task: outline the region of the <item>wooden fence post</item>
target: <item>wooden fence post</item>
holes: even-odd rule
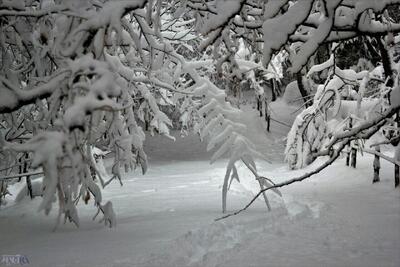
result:
[[[380,157],[377,155],[375,155],[374,158],[373,166],[374,172],[373,181],[371,182],[375,183],[380,181],[379,173],[380,171]],[[380,147],[379,145],[375,147],[375,149],[379,154],[380,150]]]
[[[349,147],[349,151],[346,160],[346,164],[347,166],[351,165],[351,167],[356,168],[357,156],[357,150],[355,146],[354,145],[354,141],[351,141]],[[349,130],[351,130],[353,125],[352,118],[349,118]]]
[[[351,167],[356,168],[357,158],[357,150],[353,145],[351,148]]]
[[[399,186],[400,178],[399,172],[400,166],[400,145],[398,145],[395,149],[395,153],[394,157],[391,157],[384,154],[376,150],[364,149],[362,150],[367,153],[372,154],[388,161],[394,164],[394,173],[395,187],[397,187]],[[375,160],[374,162],[374,168],[375,166]]]
[[[266,97],[264,101],[265,103],[265,111],[264,109],[265,114],[265,118],[267,125],[267,132],[270,132],[270,116],[268,108],[268,100]]]
[[[349,143],[348,148],[346,160],[346,166],[350,166],[350,162],[351,150],[351,141],[350,144]],[[349,125],[348,123],[349,129],[350,130],[352,126],[352,121],[350,120],[352,120],[350,117],[349,121]]]

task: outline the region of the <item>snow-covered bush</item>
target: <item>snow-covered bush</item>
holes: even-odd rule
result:
[[[340,43],[333,43],[331,57],[326,63],[312,66],[307,75],[309,79],[313,74],[328,70],[328,78],[318,86],[313,105],[302,112],[296,119],[289,134],[286,150],[286,158],[291,168],[300,168],[310,163],[318,156],[332,153],[328,150],[334,149],[338,142],[342,140],[344,135],[349,138],[347,142],[354,140],[359,143],[358,147],[362,149],[362,143],[356,140],[367,139],[380,129],[400,127],[396,124],[391,123],[391,117],[397,118],[399,106],[395,101],[391,101],[391,96],[397,92],[399,64],[393,63],[391,59],[395,49],[399,44],[395,41],[390,41],[389,36],[384,40],[376,36],[376,50],[381,54],[381,62],[374,67],[368,59],[360,59],[352,69],[341,70],[337,65],[338,60],[336,52],[340,47]],[[374,3],[359,3],[355,2],[354,8],[337,6],[332,9],[338,21],[346,19],[348,23],[353,21],[348,19],[349,14],[357,14],[359,8],[368,14],[370,28],[366,29],[362,22],[354,26],[366,31],[364,35],[386,34],[390,31],[387,27],[398,27],[380,13],[386,9],[385,2],[381,5],[371,5]],[[336,41],[346,40],[351,37],[341,36],[336,32],[332,33],[332,27],[325,30],[328,37],[332,35]],[[313,17],[322,12],[318,11],[308,15]],[[380,122],[379,126],[371,123],[376,120]],[[308,56],[304,58],[296,58],[305,62]],[[367,16],[361,12],[358,16]],[[336,28],[345,27],[337,24]],[[298,44],[301,52],[302,44]],[[362,9],[367,7],[371,9]]]
[[[312,162],[315,158],[314,154],[318,153],[329,141],[337,132],[349,130],[361,122],[374,119],[380,111],[388,108],[387,97],[387,93],[393,89],[387,88],[384,84],[384,74],[381,65],[371,71],[365,70],[359,72],[349,69],[344,71],[334,65],[334,53],[327,62],[320,65],[314,65],[307,74],[308,77],[314,73],[329,69],[329,77],[324,84],[320,84],[314,98],[313,105],[303,111],[296,119],[289,134],[286,149],[286,158],[291,168],[300,168]],[[371,86],[370,81],[376,81],[380,83],[379,89],[383,89],[377,91],[375,86]]]

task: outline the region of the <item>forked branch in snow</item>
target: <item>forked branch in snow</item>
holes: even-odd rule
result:
[[[246,210],[263,194],[268,191],[287,186],[294,183],[302,181],[318,173],[323,170],[334,162],[340,155],[341,151],[345,148],[349,141],[349,139],[345,139],[339,144],[337,148],[333,150],[328,160],[312,171],[304,174],[298,177],[279,183],[272,185],[259,191],[251,200],[248,204],[241,209],[237,211],[223,216],[214,220],[217,221],[222,220],[239,214]]]

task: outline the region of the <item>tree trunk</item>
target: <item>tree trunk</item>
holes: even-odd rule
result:
[[[393,72],[391,64],[391,60],[388,51],[385,46],[382,39],[380,37],[376,37],[378,38],[375,38],[377,42],[381,57],[385,75],[386,79],[388,79],[386,84],[388,87],[392,87],[394,84],[393,76]]]
[[[264,117],[267,124],[267,132],[270,132],[270,116],[268,108],[268,101],[266,97],[264,100],[265,105],[264,108]]]
[[[257,104],[260,117],[264,116],[263,115],[263,111],[262,110],[263,106],[262,101],[262,97],[260,94],[258,97],[257,103],[259,104]]]
[[[348,157],[350,157],[350,163],[351,167],[356,168],[357,154],[357,150],[355,146],[354,145],[354,141],[352,141],[351,143],[350,141],[350,146],[349,153]],[[352,118],[350,118],[349,121],[349,130],[353,129],[352,128]]]
[[[351,167],[356,168],[357,154],[357,149],[353,147],[351,149]]]
[[[276,93],[277,87],[276,89],[277,84],[276,86],[276,81],[274,79],[270,79],[271,91],[272,98],[271,100],[272,102],[276,100],[277,96],[276,97]]]
[[[28,193],[31,199],[33,199],[34,198],[32,189],[32,185],[30,176],[26,176],[26,181],[27,185]]]
[[[399,186],[400,179],[399,170],[400,167],[399,166],[395,164],[394,169],[395,186],[395,187]],[[400,145],[398,144],[395,149],[395,151],[394,160],[399,161],[400,161]]]
[[[351,148],[351,141],[348,147],[348,151],[346,159],[346,166],[350,166],[350,161],[352,149]],[[352,118],[350,118],[349,120],[349,124],[348,126],[350,131],[352,127]]]
[[[18,174],[22,174],[23,172],[23,167],[22,160],[23,156],[21,156],[18,160],[18,165],[19,163],[18,170]],[[18,180],[19,183],[21,181],[21,177],[19,177]]]
[[[297,83],[299,90],[304,102],[306,107],[310,106],[310,105],[307,101],[308,94],[307,91],[304,86],[301,71],[296,73],[296,77]]]
[[[34,196],[33,195],[31,179],[29,175],[27,176],[26,177],[26,181],[27,185],[28,193],[31,199],[33,199]],[[28,171],[28,165],[27,161],[29,157],[28,153],[25,153],[25,160],[23,164],[23,173],[27,173]]]
[[[398,133],[397,137],[392,138],[391,142],[391,146],[392,145],[396,147],[399,145],[400,141],[400,133]],[[400,111],[398,111],[395,116],[395,127],[398,129],[400,129]]]

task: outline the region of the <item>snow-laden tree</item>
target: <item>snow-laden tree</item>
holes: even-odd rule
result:
[[[114,179],[121,180],[121,168],[127,170],[140,167],[144,173],[147,168],[146,154],[143,150],[144,133],[139,123],[147,123],[159,133],[168,135],[169,118],[160,110],[161,101],[168,102],[167,90],[172,90],[172,69],[166,71],[171,62],[168,58],[168,53],[174,50],[149,35],[156,31],[161,37],[160,15],[152,17],[153,13],[161,11],[151,9],[146,13],[145,5],[148,1],[121,1],[115,2],[85,1],[2,1],[0,12],[1,33],[0,108],[2,120],[2,157],[3,173],[7,174],[11,166],[18,163],[16,159],[29,152],[29,168],[40,168],[44,174],[42,189],[43,199],[38,209],[49,213],[57,197],[59,208],[59,220],[62,215],[79,226],[79,221],[75,207],[81,196],[86,202],[91,198],[104,215],[105,223],[115,225],[111,202],[102,201],[101,188]],[[110,152],[114,159],[110,177],[102,177],[92,153],[94,147]]]
[[[197,13],[190,4],[179,6],[176,2],[155,0],[115,1],[60,1],[56,0],[28,1],[21,0],[10,1],[2,0],[0,4],[0,44],[1,48],[0,69],[0,112],[1,124],[0,145],[1,162],[0,199],[7,193],[7,180],[14,177],[26,177],[28,191],[32,191],[31,175],[44,174],[39,191],[43,198],[38,210],[48,214],[56,202],[59,207],[57,225],[63,217],[79,226],[79,218],[76,206],[81,199],[87,203],[91,200],[104,216],[102,220],[110,226],[115,225],[115,216],[111,202],[102,199],[101,190],[114,179],[123,182],[121,170],[130,171],[138,167],[145,173],[147,169],[147,158],[143,146],[145,130],[172,138],[169,132],[172,122],[164,111],[167,106],[181,110],[180,122],[187,128],[194,127],[208,142],[208,149],[215,149],[211,162],[229,152],[230,157],[223,188],[223,210],[225,210],[227,190],[232,179],[238,179],[235,163],[240,160],[259,178],[253,156],[261,156],[244,135],[246,127],[236,121],[239,111],[226,102],[226,92],[219,88],[206,76],[213,71],[213,60],[196,52],[199,37],[195,36],[195,30],[204,28],[199,19],[192,19],[190,12]],[[109,154],[113,161],[110,175],[95,155]],[[16,168],[21,165],[25,166],[22,174],[15,174]],[[260,180],[261,188],[271,185],[268,180]]]
[[[325,43],[332,43],[331,57],[327,62],[311,67],[307,75],[308,78],[314,73],[329,70],[327,79],[318,88],[314,98],[314,104],[302,112],[297,118],[289,135],[286,152],[289,165],[293,168],[299,168],[310,163],[317,157],[323,155],[331,155],[337,146],[342,147],[344,143],[366,140],[382,128],[392,127],[398,127],[398,123],[392,124],[393,120],[397,120],[399,107],[398,99],[398,80],[399,64],[393,61],[392,56],[398,44],[397,35],[400,26],[389,16],[388,9],[392,5],[399,4],[398,1],[338,1],[323,2],[304,1],[309,3],[309,10],[298,25],[292,31],[288,30],[285,42],[290,44],[292,71],[297,72],[306,65],[319,46]],[[374,68],[371,63],[368,67],[360,65],[355,68],[342,70],[336,65],[336,50],[347,40],[360,36],[364,37],[371,48],[370,38],[374,39],[375,48],[380,56],[380,63]],[[298,14],[306,9],[300,1],[293,4],[282,17],[289,16],[291,11]],[[264,32],[268,34],[275,22],[278,18],[264,25]],[[282,44],[273,40],[269,45],[272,50],[281,48]],[[398,138],[398,130],[395,131],[393,139]],[[269,51],[268,49],[264,60],[268,60]],[[393,144],[397,144],[394,140],[390,140]]]
[[[111,203],[102,199],[101,189],[114,179],[122,182],[121,169],[128,171],[140,167],[143,173],[147,170],[147,160],[143,145],[146,130],[172,138],[169,132],[172,122],[167,113],[168,107],[180,110],[180,123],[187,129],[193,127],[208,143],[208,149],[215,149],[212,161],[228,153],[229,160],[223,186],[223,211],[225,211],[227,192],[233,179],[238,179],[236,161],[243,161],[259,182],[261,189],[257,197],[263,194],[268,205],[265,191],[304,179],[310,175],[276,185],[258,173],[254,156],[261,156],[245,136],[246,128],[237,121],[239,110],[232,107],[226,100],[226,93],[213,82],[214,72],[237,77],[245,69],[258,68],[273,76],[277,74],[273,62],[280,55],[287,55],[291,64],[289,71],[299,74],[322,44],[338,43],[361,36],[376,38],[382,58],[383,77],[367,71],[356,71],[351,74],[330,61],[320,67],[331,70],[324,86],[320,86],[313,105],[298,118],[289,139],[297,154],[295,162],[307,163],[318,156],[329,155],[329,160],[321,168],[332,163],[350,141],[367,138],[392,121],[399,108],[399,95],[397,71],[392,65],[389,45],[397,43],[400,25],[392,21],[386,10],[399,4],[399,0],[334,0],[330,1],[316,0],[240,0],[236,1],[180,0],[173,1],[153,0],[86,1],[34,0],[1,0],[0,5],[0,36],[1,56],[0,60],[1,174],[0,198],[7,193],[7,179],[13,176],[16,167],[26,163],[29,170],[36,169],[44,174],[42,189],[43,199],[38,209],[48,213],[56,201],[59,206],[59,216],[79,224],[76,206],[81,197],[86,203],[92,199],[106,224],[115,225],[115,217]],[[358,116],[349,130],[344,127],[330,133],[325,114],[338,115],[342,101],[341,87],[362,88],[372,78],[379,81],[379,92],[375,93],[380,109],[376,116]],[[99,149],[113,158],[111,173],[107,174],[93,155]],[[366,95],[358,89],[357,108],[361,112]],[[299,132],[313,136],[313,143],[306,147]],[[301,122],[313,117],[313,129],[305,131]],[[29,180],[30,172],[22,174]],[[244,59],[239,56],[247,51]],[[312,72],[320,72],[316,66]]]
[[[306,76],[317,89],[313,103],[298,116],[289,134],[286,152],[287,159],[291,168],[300,168],[310,163],[318,157],[327,156],[327,160],[314,170],[299,177],[272,186],[260,191],[244,209],[251,205],[256,199],[268,190],[278,188],[307,178],[328,166],[337,159],[346,147],[355,143],[363,144],[363,140],[368,139],[382,129],[386,129],[392,136],[387,140],[398,147],[400,95],[399,82],[399,65],[393,59],[393,54],[398,53],[400,25],[397,18],[393,18],[390,14],[396,14],[400,4],[399,0],[343,0],[325,1],[313,0],[247,1],[243,0],[231,5],[229,1],[220,1],[215,10],[209,2],[202,5],[209,13],[209,17],[215,22],[204,32],[208,37],[208,44],[222,39],[226,46],[230,45],[225,36],[228,29],[238,30],[238,35],[255,31],[260,34],[263,54],[262,63],[266,67],[275,55],[284,51],[288,54],[290,64],[289,71],[295,74],[309,73]],[[356,38],[365,38],[379,55],[379,62],[371,65],[367,57],[368,67],[340,69],[336,63],[336,52],[345,42],[349,43]],[[321,45],[330,47],[331,58],[325,63],[313,66],[313,59]],[[312,80],[312,76],[323,71],[328,73],[322,84]]]
[[[370,121],[380,117],[384,111],[390,108],[387,94],[392,91],[385,86],[385,76],[382,66],[370,69],[363,69],[358,72],[352,69],[342,70],[334,64],[334,53],[327,62],[320,65],[314,65],[307,75],[311,76],[314,72],[318,72],[329,69],[329,77],[324,84],[320,84],[314,97],[313,105],[304,110],[296,119],[288,137],[286,152],[287,160],[291,168],[300,168],[311,163],[326,146],[334,146],[330,142],[337,133],[348,131],[355,127],[360,123]],[[354,133],[360,149],[363,144],[361,140],[367,139],[377,131],[371,131],[371,133],[365,136],[361,133]],[[360,134],[359,141],[356,134]],[[380,127],[374,129],[378,131]]]

